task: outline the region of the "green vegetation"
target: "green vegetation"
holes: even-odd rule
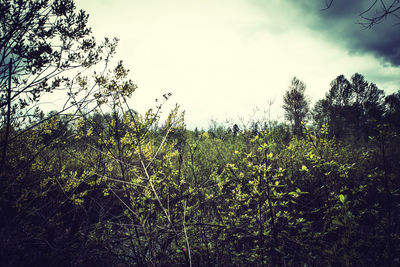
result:
[[[400,124],[400,92],[387,96],[372,83],[366,82],[361,74],[355,74],[349,82],[343,75],[336,78],[325,98],[317,102],[310,114],[304,95],[305,85],[295,78],[285,97],[287,117],[291,124],[254,122],[250,128],[234,125],[218,125],[207,131],[185,129],[184,114],[176,106],[165,121],[160,121],[160,111],[170,95],[166,94],[156,107],[141,115],[130,108],[126,101],[137,87],[128,78],[128,72],[120,62],[112,72],[95,76],[93,85],[79,72],[75,78],[59,78],[58,74],[80,63],[79,70],[101,63],[103,52],[105,61],[115,48],[115,43],[85,46],[74,49],[76,54],[86,53],[89,58],[71,56],[67,49],[75,42],[85,44],[82,38],[89,38],[84,15],[74,16],[75,8],[72,2],[60,0],[51,5],[45,1],[34,1],[41,17],[32,18],[33,25],[59,25],[53,29],[29,27],[20,34],[35,34],[44,39],[58,35],[60,42],[71,38],[64,48],[51,42],[40,56],[27,50],[35,46],[17,48],[3,46],[0,72],[2,113],[0,129],[1,160],[0,177],[0,266],[314,266],[396,266],[400,264]],[[60,87],[63,82],[69,92],[71,109],[52,112],[46,115],[31,109],[42,94]],[[1,1],[1,13],[18,12],[29,17],[23,1]],[[66,66],[55,53],[57,48],[68,54],[65,59],[75,63]],[[16,43],[3,37],[10,24],[2,23],[2,42]],[[67,21],[82,29],[69,32],[74,26],[64,27]],[[46,71],[55,67],[56,77]],[[64,16],[75,17],[75,21],[65,20]],[[37,84],[45,73],[48,77]],[[54,88],[46,86],[51,80]],[[40,23],[50,18],[51,23]],[[8,19],[0,15],[2,22]]]

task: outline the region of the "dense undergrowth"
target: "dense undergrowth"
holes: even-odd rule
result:
[[[34,130],[16,133],[14,142],[10,143],[7,166],[2,173],[1,186],[1,259],[3,265],[82,266],[184,266],[249,266],[393,266],[399,263],[399,139],[391,125],[376,124],[377,135],[361,145],[350,140],[337,140],[329,135],[329,125],[313,130],[306,128],[301,136],[293,136],[286,125],[278,124],[255,131],[245,129],[235,133],[222,125],[210,131],[192,131],[185,129],[183,116],[176,108],[162,125],[154,128],[158,113],[150,111],[144,115],[118,109],[109,114],[94,113],[65,124],[71,118],[67,116],[54,116]]]

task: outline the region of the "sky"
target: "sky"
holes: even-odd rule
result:
[[[185,114],[185,122],[188,128],[208,128],[212,119],[218,122],[233,121],[248,121],[255,117],[267,115],[271,119],[283,120],[282,97],[294,75],[307,85],[306,94],[312,104],[323,97],[328,90],[330,82],[342,73],[349,79],[356,72],[364,75],[367,80],[374,83],[387,94],[400,90],[400,53],[397,46],[400,42],[400,28],[391,18],[371,29],[362,28],[359,15],[368,1],[335,0],[330,9],[322,10],[325,1],[297,0],[167,0],[76,0],[77,8],[87,11],[93,34],[99,39],[106,37],[116,37],[120,39],[115,60],[122,60],[130,72],[130,78],[139,86],[130,101],[131,108],[141,112],[156,105],[155,98],[161,99],[164,93],[173,93],[163,110],[165,114],[177,103]]]

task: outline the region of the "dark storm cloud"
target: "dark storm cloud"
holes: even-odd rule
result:
[[[362,1],[337,0],[333,0],[331,4],[330,0],[323,1],[325,0],[314,1],[316,0],[289,0],[294,4],[296,4],[301,7],[306,11],[317,12],[323,11],[325,13],[324,16],[328,18],[347,18],[354,15],[359,13],[363,6]]]
[[[325,8],[329,0],[312,1],[308,0],[291,0],[294,6],[301,9],[303,14],[307,14],[307,19],[306,23],[312,28],[322,33],[333,42],[337,42],[344,45],[353,53],[371,53],[387,62],[400,67],[400,55],[399,51],[400,39],[400,20],[391,15],[387,17],[379,23],[370,28],[366,27],[367,20],[360,17],[360,13],[367,10],[374,1],[364,0],[366,1],[356,0],[352,1],[346,0],[334,0],[329,8]],[[373,16],[380,7],[379,3],[368,12],[363,15],[369,17]]]

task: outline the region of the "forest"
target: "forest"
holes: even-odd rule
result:
[[[257,120],[249,118],[249,123],[218,123],[206,130],[186,129],[184,111],[177,106],[163,120],[161,114],[171,95],[167,93],[159,99],[154,107],[142,115],[131,108],[128,101],[138,88],[121,62],[111,69],[109,63],[117,48],[117,39],[98,42],[91,36],[87,13],[78,10],[73,0],[42,1],[0,0],[0,266],[400,266],[400,91],[387,95],[361,74],[334,77],[324,97],[312,106],[307,98],[306,84],[297,77],[292,79],[283,97],[285,121]],[[66,103],[57,110],[45,113],[37,106],[43,95],[62,91]]]

